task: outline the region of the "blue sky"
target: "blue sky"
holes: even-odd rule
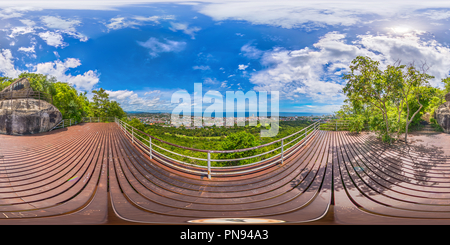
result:
[[[404,65],[414,61],[418,65],[424,62],[430,66],[428,73],[436,77],[431,83],[434,87],[442,87],[441,79],[448,76],[450,69],[450,31],[449,27],[450,5],[449,1],[381,1],[360,3],[356,1],[244,1],[87,1],[0,1],[0,72],[2,76],[16,77],[23,71],[43,73],[54,76],[60,81],[72,83],[79,91],[88,91],[90,97],[93,89],[103,88],[128,111],[170,111],[178,104],[170,103],[173,92],[184,90],[193,95],[195,83],[202,83],[203,94],[210,90],[218,91],[225,96],[225,91],[280,91],[280,112],[306,112],[331,113],[338,110],[346,97],[339,92],[346,83],[340,77],[346,72],[351,61],[358,55],[365,55],[381,62],[383,67],[400,59]]]

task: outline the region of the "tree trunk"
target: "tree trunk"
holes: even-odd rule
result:
[[[409,123],[406,124],[405,133],[405,143],[407,144],[408,143],[407,140],[408,129]]]
[[[405,139],[405,143],[407,143],[407,139],[408,129],[409,124],[411,123],[416,114],[420,111],[423,106],[420,102],[419,98],[417,96],[417,101],[420,106],[418,110],[414,113],[409,121],[408,122],[409,111],[409,107],[407,103],[407,106],[408,110],[406,126]]]
[[[401,105],[397,105],[398,117],[398,122],[397,122],[399,126],[397,132],[397,140],[401,139],[400,138],[400,133],[399,135],[400,129],[400,125],[401,115],[403,107],[403,103],[399,104]]]
[[[389,127],[388,118],[386,107],[384,102],[383,102],[385,117],[383,114],[384,120],[385,118],[386,128],[386,133],[388,136],[390,138],[389,131]],[[391,139],[390,139],[389,144],[393,143],[391,141]]]

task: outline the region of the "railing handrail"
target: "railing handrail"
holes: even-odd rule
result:
[[[53,104],[53,97],[49,94],[45,92],[39,91],[27,90],[19,91],[21,90],[17,91],[14,91],[0,92],[0,100],[14,99],[21,98],[30,98],[42,100],[46,101],[52,104]]]
[[[48,131],[51,131],[58,128],[64,128],[84,122],[84,119],[88,118],[89,119],[95,118],[99,122],[101,118],[105,119],[106,118],[107,120],[114,121],[115,119],[115,117],[82,117],[80,121],[78,122],[77,120],[73,119],[63,119],[59,122],[52,128]]]
[[[127,137],[130,137],[133,144],[140,148],[145,152],[148,152],[151,160],[154,157],[166,165],[192,173],[200,174],[204,174],[204,172],[192,169],[192,167],[196,167],[199,169],[207,169],[207,175],[210,180],[211,175],[226,175],[241,174],[266,168],[279,162],[283,165],[283,160],[293,154],[295,150],[304,145],[312,137],[312,133],[319,130],[320,120],[297,132],[272,142],[260,146],[242,149],[223,151],[198,149],[181,146],[159,139],[133,127],[127,123],[119,119],[115,118],[115,121],[119,126]],[[229,153],[253,150],[261,148],[280,142],[281,140],[281,146],[270,150],[264,153],[242,158],[232,159],[211,159],[211,153]],[[217,167],[211,167],[211,162],[228,161],[238,161],[258,157],[280,149],[281,147],[281,152],[270,157],[259,161],[239,166]],[[207,153],[207,158],[201,158],[188,156],[168,150],[151,142],[153,138],[161,142],[178,148]],[[199,165],[195,165],[172,158],[162,153],[152,149],[152,144],[162,150],[179,156],[207,162],[207,167]],[[283,148],[291,144],[302,136],[301,134],[295,139],[283,145],[284,140],[300,133],[303,132],[303,139],[285,149]],[[225,170],[243,168],[243,170],[238,171],[226,172],[222,171],[213,173],[210,171],[213,169],[220,169]],[[259,163],[264,163],[260,166],[249,169],[245,169],[252,165],[261,164]],[[148,141],[141,135],[135,133],[135,131],[149,137]],[[139,139],[140,138],[148,142],[148,146]],[[174,164],[180,162],[181,166]],[[151,152],[157,152],[156,156]],[[167,162],[167,159],[171,161],[173,162]],[[287,155],[283,153],[287,151]],[[294,147],[296,148],[292,151],[291,151]]]

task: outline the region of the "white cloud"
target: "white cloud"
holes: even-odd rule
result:
[[[105,25],[108,29],[112,29],[115,30],[130,27],[132,27],[136,25],[139,25],[139,23],[135,21],[125,21],[125,17],[118,17],[114,18],[111,18],[109,22],[111,23]]]
[[[31,27],[15,27],[11,29],[11,34],[7,37],[13,38],[17,37],[19,35],[23,35],[29,33],[33,33],[36,31]]]
[[[82,75],[73,76],[65,73],[71,68],[75,68],[81,65],[80,60],[73,58],[68,58],[63,62],[58,60],[53,62],[40,63],[34,66],[28,64],[27,67],[33,68],[35,73],[37,73],[56,77],[58,81],[69,83],[75,86],[80,92],[85,90],[90,91],[99,81],[99,75],[97,72],[90,70],[86,72]],[[16,78],[24,71],[19,70],[14,68],[13,57],[10,50],[6,49],[2,49],[0,53],[0,73],[7,77]],[[31,48],[23,48],[29,52],[31,52]]]
[[[78,26],[81,22],[82,21],[76,20],[70,20],[72,19],[65,20],[59,17],[51,16],[43,16],[42,18],[41,16],[41,21],[49,28],[55,29],[68,31],[75,32],[75,26]]]
[[[202,71],[206,70],[210,70],[210,67],[208,66],[194,66],[193,69],[196,70],[204,70]]]
[[[149,91],[144,93],[144,95],[149,95],[154,93],[157,94],[161,93],[161,91],[159,90],[152,90],[154,91]]]
[[[414,62],[417,67],[421,66],[422,62],[425,62],[430,67],[427,73],[436,77],[431,82],[432,86],[442,86],[441,79],[448,76],[450,69],[450,49],[433,40],[424,41],[420,37],[419,33],[415,32],[412,32],[401,35],[392,36],[382,35],[378,36],[368,35],[362,35],[358,36],[360,39],[356,43],[364,46],[368,50],[382,53],[382,64],[384,67],[388,64],[392,64],[399,59],[404,64],[408,64]]]
[[[249,1],[211,1],[211,4],[204,4],[199,7],[199,12],[203,14],[211,17],[216,21],[232,20],[247,21],[256,25],[270,25],[285,28],[296,28],[303,27],[310,30],[327,25],[332,25],[349,26],[366,22],[368,16],[376,16],[381,19],[385,18],[396,17],[407,18],[411,17],[416,18],[418,14],[411,14],[418,10],[437,8],[450,8],[450,3],[443,1],[391,1],[385,0],[360,2],[355,0],[339,1],[317,0],[289,1],[290,0],[270,1],[247,0]],[[437,19],[445,19],[449,17],[449,11],[440,10],[438,11],[428,11],[428,16]]]
[[[18,5],[14,7],[8,6],[7,7],[0,10],[0,18],[3,19],[18,18],[23,16],[25,12],[32,11],[37,11],[42,9],[39,7],[34,7],[26,5],[24,6],[20,6]],[[0,3],[0,7],[2,2],[5,2],[3,1],[1,2]]]
[[[179,30],[182,30],[183,32],[184,33],[191,36],[191,39],[195,39],[195,35],[194,37],[195,32],[197,32],[201,30],[201,28],[197,27],[191,27],[193,28],[188,27],[188,24],[182,23],[178,23],[170,22],[171,26],[169,29],[175,32]]]
[[[281,48],[274,48],[273,50],[264,52],[261,59],[261,63],[268,68],[252,74],[250,81],[257,86],[253,89],[261,91],[280,91],[280,96],[283,95],[285,99],[296,99],[300,93],[318,102],[326,101],[331,102],[344,100],[344,95],[338,92],[343,88],[344,82],[341,78],[341,73],[349,71],[350,62],[357,56],[367,56],[380,62],[380,68],[384,69],[387,64],[392,64],[399,59],[405,64],[414,61],[417,66],[424,62],[431,66],[427,73],[436,77],[431,83],[434,87],[440,85],[440,80],[448,75],[450,70],[450,49],[441,45],[434,40],[425,41],[420,38],[420,33],[414,32],[405,33],[401,35],[359,35],[356,40],[351,43],[345,41],[346,36],[337,32],[329,32],[313,45],[314,49],[306,48],[298,50],[288,50]]]
[[[205,5],[198,12],[210,16],[216,21],[231,20],[245,20],[255,24],[263,24],[276,26],[286,28],[294,28],[299,27],[310,22],[324,23],[332,25],[342,25],[349,26],[357,23],[359,19],[356,16],[359,12],[351,8],[346,9],[341,6],[337,9],[332,7],[333,3],[328,2],[326,6],[303,1],[301,2],[289,1],[244,1],[246,2],[237,1],[235,2],[224,2]]]
[[[106,90],[106,93],[108,93],[110,99],[118,102],[125,111],[141,111],[164,110],[168,110],[174,107],[169,101],[161,99],[162,94],[160,90],[156,90],[145,92],[144,96],[140,96],[137,92],[126,90],[122,90],[114,91]],[[154,95],[151,97],[147,95]]]
[[[7,77],[14,78],[18,77],[18,76],[21,72],[20,70],[16,70],[14,67],[13,57],[10,50],[8,49],[2,49],[0,53],[0,73]]]
[[[86,42],[88,39],[88,37],[82,34],[77,32],[65,31],[61,31],[61,33],[63,33],[73,37],[77,39],[82,42]]]
[[[240,64],[239,66],[238,64],[238,69],[241,70],[245,70],[248,66],[249,65]]]
[[[135,16],[130,18],[120,17],[111,18],[108,24],[104,24],[108,29],[109,30],[116,30],[130,27],[131,28],[136,28],[136,26],[139,26],[144,25],[148,22],[152,22],[156,24],[157,24],[161,23],[158,21],[163,20],[172,20],[176,18],[172,15],[165,15],[161,16],[151,16],[147,17],[141,16]]]
[[[52,62],[41,63],[35,66],[35,72],[56,77],[58,81],[69,83],[75,86],[77,90],[82,91],[90,91],[99,81],[99,74],[95,71],[90,70],[86,72],[82,75],[81,74],[74,76],[70,74],[66,74],[70,68],[75,68],[81,65],[80,59],[68,58],[63,62],[59,60]]]
[[[446,10],[429,10],[421,14],[418,14],[420,15],[425,16],[431,19],[436,20],[441,20],[450,18],[450,11]]]
[[[132,17],[133,19],[144,22],[153,22],[157,24],[161,23],[158,21],[161,20],[174,20],[175,18],[175,16],[173,15],[166,15],[162,16],[148,16],[150,17],[136,16]]]
[[[23,19],[19,21],[23,22],[22,23],[30,27],[33,26],[37,25],[36,24],[34,21],[26,19]]]
[[[209,78],[205,78],[203,82],[204,84],[208,84],[215,85],[219,84],[220,82],[215,78],[212,79],[208,77]]]
[[[52,43],[61,45],[62,43],[62,37],[59,33],[63,33],[78,39],[83,42],[87,41],[88,39],[86,36],[80,33],[76,32],[76,31],[75,27],[81,24],[81,20],[66,19],[66,20],[59,17],[51,16],[43,16],[42,18],[41,16],[41,21],[49,28],[56,29],[56,32],[53,32],[52,37],[53,42]],[[61,44],[60,42],[55,40],[55,38],[60,38],[56,36],[58,32],[61,39]],[[54,45],[49,44],[49,45],[54,46]]]
[[[142,42],[138,41],[137,43],[143,47],[150,49],[150,50],[149,54],[153,57],[158,57],[159,53],[166,52],[179,52],[183,50],[185,48],[186,44],[185,42],[179,42],[166,39],[165,40],[164,38],[165,42],[161,42],[156,39],[157,38],[151,37],[150,39],[145,42]]]
[[[63,42],[63,38],[61,34],[54,32],[46,31],[48,32],[45,32],[39,33],[39,36],[48,44],[46,45],[57,47],[63,47],[67,45],[67,44]]]
[[[251,59],[256,59],[260,58],[263,53],[262,51],[248,44],[245,44],[241,49],[242,54],[246,57],[250,58]]]
[[[27,48],[23,47],[21,47],[17,50],[20,51],[27,53],[35,53],[35,47],[34,45],[32,46]]]

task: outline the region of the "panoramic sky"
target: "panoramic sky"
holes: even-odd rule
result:
[[[340,92],[345,84],[341,74],[349,71],[350,62],[358,55],[368,56],[381,62],[381,68],[398,60],[403,64],[428,65],[428,74],[435,76],[430,85],[443,88],[441,80],[450,74],[450,1],[380,1],[372,2],[350,1],[218,1],[214,0],[190,1],[63,1],[17,1],[1,0],[0,5],[0,76],[16,77],[22,72],[33,72],[55,76],[59,81],[71,83],[80,92],[87,91],[90,98],[92,90],[103,88],[109,93],[111,99],[118,101],[126,111],[170,111],[178,104],[170,102],[173,92],[184,90],[193,96],[195,83],[202,83],[203,94],[210,90],[218,91],[225,97],[225,91],[279,91],[280,112],[303,112],[332,113],[338,110],[346,97]],[[204,108],[211,104],[203,103]]]

